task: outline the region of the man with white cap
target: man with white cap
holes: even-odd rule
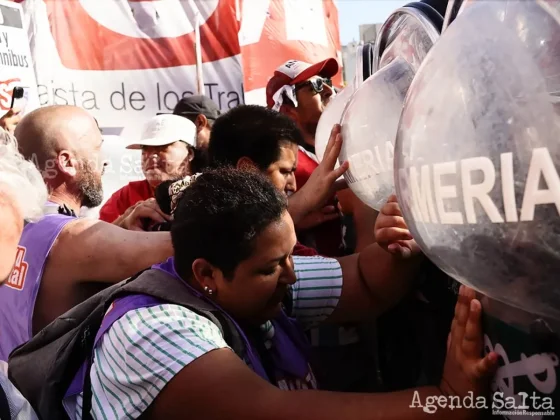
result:
[[[164,181],[191,175],[191,162],[194,157],[194,150],[196,146],[197,129],[194,123],[187,119],[177,115],[163,114],[151,118],[144,126],[139,140],[129,145],[127,149],[142,149],[142,169],[145,176],[145,180],[131,182],[113,194],[100,210],[100,220],[112,223],[125,214],[128,209],[140,202],[154,198],[155,188]]]

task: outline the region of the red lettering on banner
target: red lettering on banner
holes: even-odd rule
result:
[[[15,261],[14,268],[11,274],[6,283],[6,286],[18,290],[22,290],[24,286],[25,282],[26,275],[28,270],[28,263],[25,262],[24,259],[26,252],[26,248],[18,245]]]
[[[0,109],[5,111],[9,110],[11,104],[12,96],[13,91],[14,87],[21,83],[21,80],[18,78],[14,78],[4,81],[0,81]]]
[[[121,34],[103,25],[92,17],[84,8],[81,0],[62,1],[58,0],[44,0],[46,5],[52,32],[62,64],[67,68],[79,70],[128,70],[153,69],[192,65],[196,63],[194,44],[195,40],[194,31],[172,38],[161,37],[147,38],[140,38]],[[203,62],[210,62],[234,56],[240,53],[238,38],[239,24],[236,18],[236,0],[219,0],[217,7],[200,28]],[[153,2],[158,7],[166,7],[166,2]],[[130,15],[124,13],[118,18],[131,20]],[[128,0],[133,4],[139,1]]]

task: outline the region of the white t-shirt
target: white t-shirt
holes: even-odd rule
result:
[[[229,348],[217,326],[209,320],[181,306],[165,304],[148,308],[142,308],[130,311],[115,322],[102,338],[95,349],[91,372],[92,400],[92,419],[133,419],[138,417],[146,410],[166,384],[187,365],[197,358],[215,349]],[[293,260],[297,281],[292,285],[293,307],[292,314],[305,329],[315,326],[326,319],[337,306],[342,290],[342,271],[338,260],[320,257],[302,257],[294,256]],[[72,419],[81,419],[82,409],[82,395],[64,400],[66,409]],[[274,334],[273,325],[269,322],[260,327],[268,338]]]

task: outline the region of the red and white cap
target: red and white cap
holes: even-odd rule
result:
[[[267,107],[279,110],[283,101],[283,94],[286,93],[286,96],[291,99],[294,104],[297,105],[294,90],[294,86],[299,83],[303,82],[314,76],[320,76],[330,78],[336,75],[340,68],[337,60],[333,58],[329,58],[318,63],[312,64],[296,60],[290,60],[277,68],[273,76],[268,82],[266,87]]]

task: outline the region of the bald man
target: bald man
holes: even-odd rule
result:
[[[51,106],[36,110],[21,121],[18,125],[15,132],[21,153],[28,159],[35,163],[42,173],[50,192],[49,200],[53,203],[65,204],[77,214],[81,206],[92,208],[101,204],[103,198],[101,177],[104,167],[101,151],[103,140],[95,119],[85,111],[79,108],[71,106]]]
[[[57,317],[103,288],[133,275],[139,271],[167,258],[173,253],[170,237],[167,232],[129,231],[115,225],[91,219],[78,219],[70,213],[77,214],[82,206],[94,207],[102,201],[101,175],[103,171],[101,152],[102,137],[95,119],[80,108],[69,106],[53,106],[39,109],[25,116],[17,126],[16,134],[23,156],[37,164],[49,191],[44,217],[37,222],[26,225],[18,245],[14,269],[6,284],[0,291],[0,360],[6,360],[10,352],[17,346],[28,340],[41,329]],[[119,222],[121,226],[133,229],[137,228],[139,218],[153,213],[153,209],[139,205]],[[67,214],[59,214],[59,209],[65,209]]]

